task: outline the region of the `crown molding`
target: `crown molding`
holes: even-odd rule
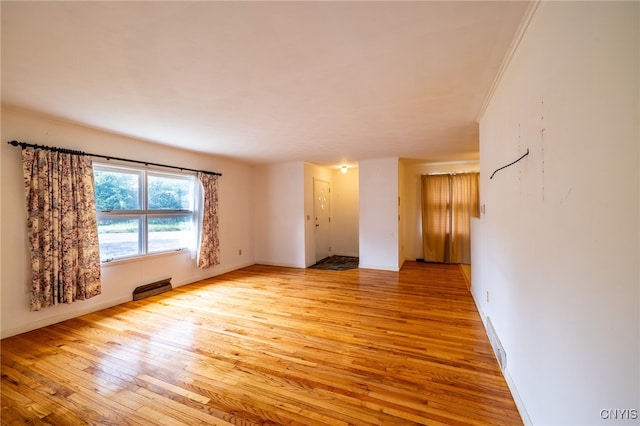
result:
[[[488,93],[477,116],[476,121],[479,122],[485,113],[487,108],[511,61],[521,42],[538,7],[542,0],[532,0],[529,4],[525,12],[508,50],[504,58]]]

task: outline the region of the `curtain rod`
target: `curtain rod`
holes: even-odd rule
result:
[[[422,176],[430,176],[445,175],[449,175],[468,174],[479,173],[479,171],[473,171],[461,170],[463,171],[447,172],[435,172],[423,174]]]
[[[180,167],[163,164],[128,159],[111,156],[87,153],[79,151],[56,147],[52,147],[43,145],[31,144],[23,142],[19,142],[14,140],[7,143],[15,147],[19,146],[23,149],[30,147],[52,151],[84,156],[88,156],[106,159],[109,160],[116,160],[139,164],[156,166],[181,170],[182,171],[186,171],[199,172],[218,176],[222,176],[221,173],[202,170],[198,170],[184,167]]]

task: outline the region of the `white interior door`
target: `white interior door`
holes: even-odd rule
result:
[[[330,256],[330,225],[331,221],[330,216],[330,187],[329,182],[314,179],[314,208],[315,232],[316,262]]]

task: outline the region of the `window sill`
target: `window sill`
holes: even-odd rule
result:
[[[125,258],[113,260],[108,262],[101,262],[101,268],[108,267],[130,263],[149,261],[159,258],[171,256],[182,255],[190,255],[190,249],[182,249],[178,250],[150,254]]]

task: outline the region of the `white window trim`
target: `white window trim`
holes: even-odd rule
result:
[[[197,241],[201,224],[199,201],[202,192],[196,174],[191,172],[170,172],[155,168],[98,162],[93,162],[93,170],[116,171],[129,171],[139,176],[138,205],[144,207],[136,210],[97,210],[97,220],[123,218],[139,218],[140,226],[138,230],[139,245],[137,254],[133,255],[104,259],[101,255],[101,264],[105,266],[149,259],[161,256],[190,253],[193,259],[197,246]],[[192,210],[186,210],[148,209],[147,203],[148,175],[173,177],[193,181]],[[192,224],[192,234],[190,246],[168,250],[154,251],[149,252],[147,223],[150,217],[190,217]]]

